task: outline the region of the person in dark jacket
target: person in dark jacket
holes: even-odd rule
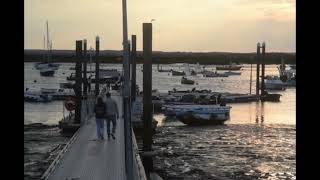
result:
[[[103,101],[102,97],[99,96],[97,99],[97,103],[95,105],[94,110],[96,118],[97,135],[97,138],[103,140],[104,138],[104,122],[106,114],[106,105]]]

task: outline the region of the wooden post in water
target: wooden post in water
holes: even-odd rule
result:
[[[261,80],[261,95],[265,90],[265,42],[263,42],[262,45],[262,59],[261,57],[262,70],[261,77],[262,75]]]
[[[96,48],[95,59],[96,63],[95,78],[95,96],[97,97],[99,94],[99,85],[100,81],[99,74],[99,58],[98,60],[99,54],[99,36],[96,36]]]
[[[152,49],[152,23],[143,23],[143,78],[143,124],[144,128],[143,137],[143,151],[147,152],[152,150],[152,121],[153,117],[152,110],[153,105],[152,104]],[[143,157],[143,162],[148,175],[150,171],[153,171],[153,165],[152,158],[150,157]]]
[[[252,87],[252,64],[251,62],[250,73],[250,93],[251,95]]]
[[[260,77],[260,43],[258,43],[257,46],[257,57],[256,55],[257,59],[257,63],[256,74],[256,95],[259,96],[260,82],[259,75]]]
[[[132,102],[134,102],[136,98],[136,35],[132,35],[132,39],[131,37],[132,43],[132,48],[131,59],[132,65],[131,78],[132,82],[131,87],[131,92]]]
[[[129,73],[128,71],[129,75],[129,81],[130,83],[131,75],[131,69],[132,65],[131,52],[131,47],[129,39],[128,41],[128,49],[129,63],[129,69],[128,67]],[[130,95],[131,93],[131,88],[130,90]]]
[[[123,75],[124,79],[122,91],[123,95],[123,101],[124,123],[125,147],[126,173],[127,179],[131,179],[134,177],[133,172],[133,155],[132,132],[131,117],[130,90],[130,74],[129,45],[128,37],[127,18],[127,5],[126,0],[122,0],[123,25],[123,43],[122,41],[123,47]]]
[[[81,60],[82,56],[82,40],[77,40],[76,43],[76,58],[77,56],[76,65],[76,77],[75,87],[76,103],[75,114],[75,118],[74,123],[80,124],[81,122],[81,104],[82,96],[81,92],[82,88],[82,64]]]
[[[87,41],[88,40],[84,39],[84,43],[83,46],[84,44],[83,59],[83,89],[84,97],[87,97],[88,79],[87,81]]]

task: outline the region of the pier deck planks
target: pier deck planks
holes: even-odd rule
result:
[[[106,125],[105,123],[105,141],[97,140],[96,130],[95,117],[92,118],[79,129],[79,133],[76,139],[73,143],[68,151],[64,155],[55,169],[47,179],[50,180],[67,180],[73,179],[78,180],[99,180],[103,179],[122,180],[126,180],[125,165],[125,159],[124,128],[122,116],[122,98],[118,95],[111,95],[116,101],[118,105],[120,117],[117,121],[116,140],[111,139],[107,140]]]

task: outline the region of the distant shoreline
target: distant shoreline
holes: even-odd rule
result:
[[[191,52],[162,52],[154,51],[153,54],[153,64],[163,64],[184,63],[197,64],[195,63],[204,64],[229,64],[231,60],[231,62],[242,64],[256,64],[255,53],[236,53],[214,52],[203,53]],[[286,64],[296,64],[296,53],[285,53],[271,52],[265,54],[265,64],[280,64],[282,58],[284,59]],[[75,55],[75,50],[53,50],[52,55],[52,62],[65,63],[74,63],[78,59]],[[117,51],[105,50],[99,52],[99,59],[101,63],[122,63],[122,51]],[[44,56],[46,52],[43,50],[24,50],[24,62],[40,62],[44,60]],[[139,50],[137,53],[137,63],[139,64],[143,63],[143,53]],[[92,57],[93,63],[96,58]]]

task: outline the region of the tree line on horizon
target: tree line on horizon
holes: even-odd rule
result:
[[[242,64],[256,64],[256,53],[239,53],[217,52],[200,53],[192,52],[153,52],[153,64],[162,64],[179,63],[183,63],[216,64],[229,64],[230,62]],[[265,64],[280,64],[283,58],[286,64],[296,64],[296,53],[266,52],[265,57]],[[74,62],[80,58],[75,56],[75,52],[70,50],[71,51],[61,50],[55,50],[52,54],[52,62],[69,63]],[[121,51],[100,51],[99,59],[101,63],[122,63]],[[24,62],[37,62],[46,61],[44,54],[44,51],[38,50],[25,50],[24,57]],[[143,63],[143,54],[140,50],[137,53],[137,63]],[[95,58],[93,55],[92,59],[94,62]]]

